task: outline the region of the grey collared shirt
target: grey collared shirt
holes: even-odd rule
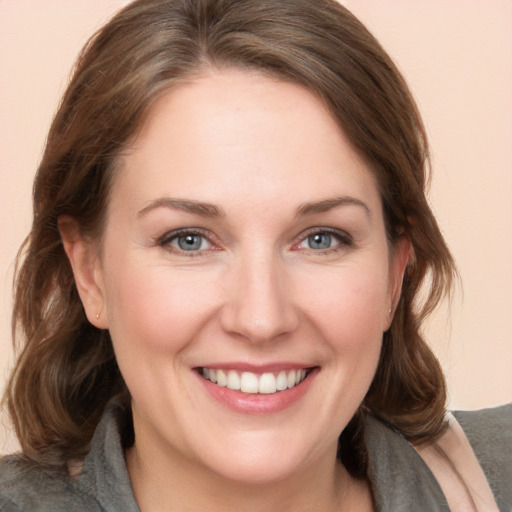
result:
[[[35,466],[28,466],[17,456],[5,457],[0,463],[0,512],[140,512],[131,488],[118,429],[123,413],[119,406],[111,405],[107,409],[97,429],[78,479],[74,481],[65,473],[54,472]],[[366,420],[365,440],[368,454],[368,473],[377,512],[449,512],[445,496],[432,473],[411,445],[399,434],[369,415]],[[486,476],[501,512],[512,512],[512,405],[470,413],[455,413],[471,444]]]

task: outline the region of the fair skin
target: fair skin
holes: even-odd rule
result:
[[[303,88],[256,74],[233,70],[209,71],[197,79],[168,91],[156,102],[132,148],[121,157],[109,204],[106,227],[99,247],[78,235],[71,219],[61,219],[60,229],[88,318],[94,325],[110,330],[118,363],[131,394],[136,442],[125,456],[136,499],[142,511],[175,510],[283,510],[372,510],[369,485],[352,479],[336,458],[337,438],[362,401],[375,373],[384,332],[390,325],[409,251],[406,238],[391,246],[386,236],[381,202],[374,177],[321,102]]]

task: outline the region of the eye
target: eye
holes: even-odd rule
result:
[[[318,230],[309,233],[298,245],[298,248],[303,249],[321,252],[336,250],[342,247],[346,247],[352,245],[352,239],[348,234],[330,230]]]
[[[159,243],[162,247],[170,249],[179,252],[189,252],[191,253],[204,251],[212,248],[212,244],[207,237],[200,233],[192,231],[180,230],[179,231],[170,233],[164,236]]]

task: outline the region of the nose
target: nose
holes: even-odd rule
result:
[[[234,268],[230,269],[230,274],[226,291],[226,300],[221,312],[221,322],[223,329],[233,335],[240,336],[252,342],[259,344],[274,340],[279,337],[291,333],[296,330],[299,323],[299,314],[293,300],[293,288],[282,263],[277,256],[268,255],[264,256],[252,255],[246,258],[241,258]]]

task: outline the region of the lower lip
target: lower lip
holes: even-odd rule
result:
[[[290,407],[301,399],[307,392],[318,372],[317,367],[310,371],[305,379],[299,384],[289,389],[270,394],[260,394],[244,393],[238,390],[232,390],[226,387],[219,386],[204,378],[196,372],[198,378],[208,393],[217,401],[226,407],[236,412],[244,414],[263,415],[276,413],[284,410]]]

